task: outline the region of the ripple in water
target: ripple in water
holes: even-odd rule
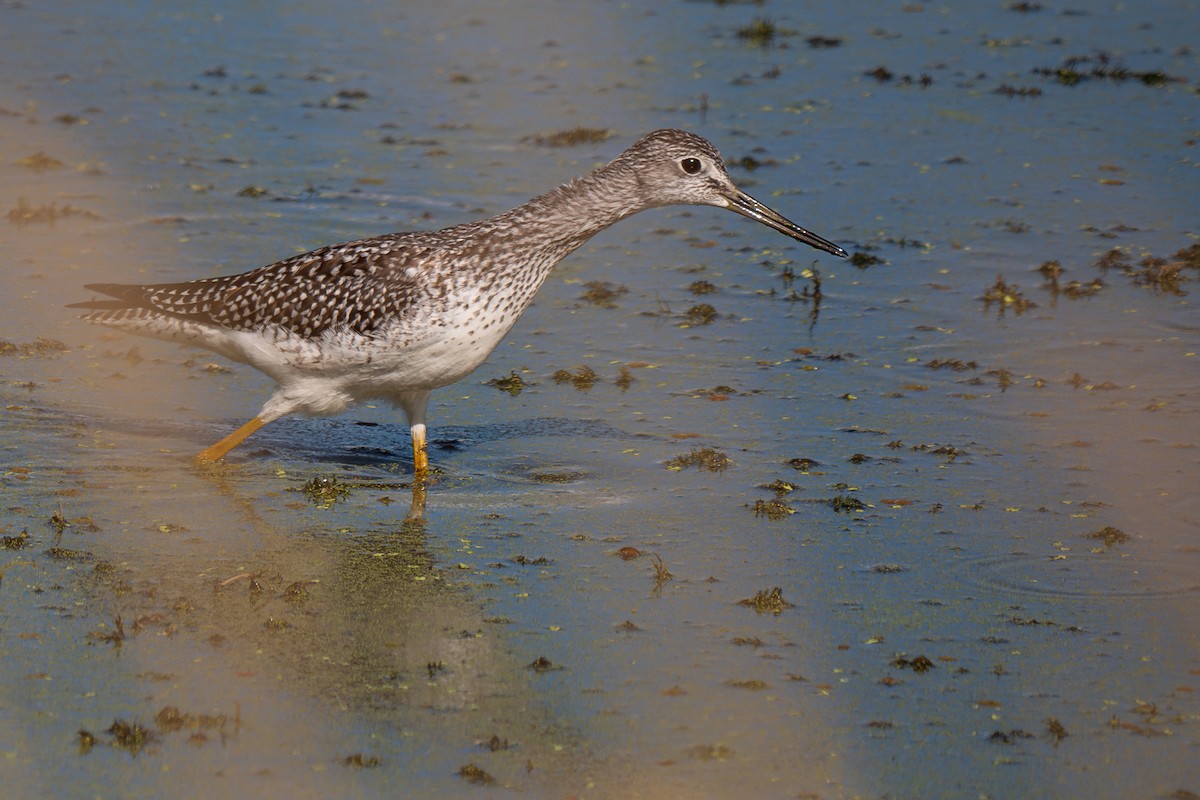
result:
[[[1039,596],[1106,598],[1160,597],[1200,591],[1200,555],[1186,553],[1172,561],[1100,554],[1077,556],[1057,560],[1028,554],[1012,554],[966,562],[965,566],[974,581],[989,586]]]

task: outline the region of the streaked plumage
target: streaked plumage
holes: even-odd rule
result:
[[[623,218],[649,208],[675,204],[710,205],[727,208],[819,249],[845,258],[843,249],[797,226],[735,188],[716,149],[701,137],[679,130],[659,130],[642,138],[608,165],[496,217],[435,231],[394,233],[314,250],[243,274],[179,283],[142,285],[94,284],[85,287],[110,297],[73,305],[90,311],[81,318],[132,333],[196,345],[250,365],[275,378],[279,388],[253,420],[197,457],[203,462],[218,460],[260,426],[289,413],[334,414],[361,400],[386,399],[403,408],[412,430],[416,473],[425,474],[425,413],[430,391],[461,379],[478,367],[526,309],[555,264],[595,234]]]

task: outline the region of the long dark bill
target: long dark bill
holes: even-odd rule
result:
[[[843,258],[848,257],[848,253],[841,247],[799,226],[740,190],[735,190],[724,195],[731,202],[726,208],[741,215],[757,221],[777,231],[815,248]]]

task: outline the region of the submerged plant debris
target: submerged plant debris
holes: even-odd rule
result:
[[[341,481],[335,476],[314,476],[296,491],[300,492],[315,506],[322,509],[328,509],[337,503],[348,498],[351,492],[350,487]]]
[[[866,510],[869,506],[859,499],[849,495],[838,495],[825,501],[836,513],[853,513]]]
[[[459,768],[458,775],[470,783],[478,785],[490,785],[496,782],[494,777],[482,768],[472,763],[469,763]]]
[[[381,763],[380,758],[373,756],[367,756],[362,753],[354,753],[343,758],[341,761],[345,766],[356,768],[373,768],[378,767]]]
[[[983,292],[982,300],[986,308],[990,308],[993,304],[997,304],[999,314],[1003,315],[1010,308],[1015,314],[1020,315],[1036,307],[1036,303],[1030,300],[1022,293],[1017,285],[1006,283],[1001,276],[997,276],[996,281]]]
[[[676,471],[694,467],[701,471],[712,472],[722,472],[732,466],[733,462],[726,454],[717,449],[708,447],[694,449],[688,453],[676,456],[666,461],[664,465],[667,470]]]
[[[583,392],[589,391],[594,386],[598,379],[596,372],[586,365],[576,367],[574,372],[564,369],[559,369],[553,373],[552,378],[556,384],[569,383],[577,390]]]
[[[759,613],[771,613],[777,615],[787,608],[791,608],[794,605],[783,598],[781,587],[774,587],[770,589],[759,590],[753,597],[738,601],[738,605],[746,606],[752,608]]]
[[[584,284],[585,291],[579,298],[585,302],[603,308],[612,309],[617,308],[616,299],[628,293],[629,289],[623,285],[617,285],[604,281],[589,281]]]
[[[684,321],[680,325],[691,326],[700,326],[710,324],[718,318],[718,311],[710,304],[706,303],[702,303],[691,307],[684,313]]]
[[[1151,87],[1160,87],[1173,82],[1180,83],[1187,82],[1184,78],[1169,75],[1160,70],[1132,70],[1117,61],[1111,54],[1102,51],[1093,55],[1085,56],[1073,56],[1066,59],[1058,67],[1037,67],[1032,70],[1033,74],[1050,78],[1059,84],[1065,86],[1075,86],[1088,81],[1105,80],[1116,82],[1135,81]]]
[[[125,750],[135,757],[141,753],[145,747],[155,740],[153,732],[136,722],[130,722],[118,717],[105,732],[110,737],[109,744],[116,748]],[[80,729],[77,735],[77,740],[80,755],[86,755],[92,750],[97,742],[97,737],[85,729]]]
[[[514,369],[507,377],[489,379],[485,383],[509,394],[514,397],[518,396],[523,389],[528,385]]]
[[[914,672],[919,673],[927,672],[935,668],[933,661],[924,655],[920,655],[910,658],[905,655],[896,655],[891,662],[891,666],[897,669],[910,669]]]
[[[44,337],[38,337],[33,342],[18,343],[0,339],[0,356],[39,357],[55,356],[69,351],[68,345],[58,340]]]
[[[783,29],[769,19],[762,17],[757,17],[750,24],[737,28],[736,36],[754,47],[766,47],[772,44],[777,36],[793,35],[792,31]]]
[[[785,502],[779,499],[765,500],[755,500],[755,502],[752,507],[755,517],[765,517],[770,520],[781,520],[795,513],[795,509]]]
[[[1098,530],[1086,534],[1086,538],[1099,540],[1106,548],[1125,543],[1129,541],[1130,536],[1119,529],[1111,526],[1106,526]]]

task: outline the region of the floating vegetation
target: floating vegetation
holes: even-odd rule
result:
[[[610,130],[605,129],[584,127],[580,126],[546,135],[541,135],[525,137],[522,141],[532,143],[538,146],[555,147],[568,147],[605,141],[611,136]]]
[[[1183,270],[1187,269],[1200,270],[1200,244],[1176,251],[1172,260],[1149,256],[1144,257],[1138,264],[1139,269],[1130,273],[1135,285],[1148,286],[1161,293],[1182,296],[1188,293],[1181,288],[1180,283],[1189,279]]]
[[[691,283],[687,288],[690,293],[697,296],[709,295],[717,292],[718,290],[714,284],[706,280],[698,280]]]
[[[838,495],[826,501],[835,512],[840,513],[852,513],[864,510],[868,508],[867,504],[854,497],[846,495]]]
[[[1056,297],[1061,294],[1073,299],[1092,296],[1098,293],[1104,286],[1103,281],[1097,278],[1086,284],[1073,280],[1064,284],[1060,280],[1065,270],[1058,260],[1050,260],[1043,263],[1034,270],[1044,277],[1044,287]]]
[[[319,508],[326,509],[330,508],[336,503],[347,498],[350,494],[350,488],[334,476],[315,476],[298,489],[309,501]]]
[[[1037,87],[1015,87],[1005,83],[996,88],[993,93],[1002,95],[1008,97],[1037,97],[1042,96],[1043,90]]]
[[[907,74],[897,77],[895,73],[883,66],[879,66],[871,70],[864,72],[865,76],[872,77],[880,83],[888,83],[894,80],[900,85],[906,86],[915,84],[925,88],[933,84],[933,78],[925,72],[916,77]]]
[[[87,551],[67,548],[57,546],[49,548],[46,552],[46,555],[54,559],[66,561],[86,561],[93,558],[93,554]]]
[[[484,383],[510,394],[514,397],[518,396],[523,389],[528,385],[514,369],[508,377],[490,379]]]
[[[1006,732],[999,730],[995,730],[988,738],[989,742],[1002,744],[1011,744],[1020,739],[1030,739],[1035,738],[1032,733],[1019,729],[1013,729]]]
[[[535,672],[540,673],[562,669],[547,658],[543,656],[539,656],[534,661],[527,665],[527,668]]]
[[[1037,306],[1036,304],[1024,296],[1020,291],[1018,286],[1014,284],[1007,284],[1001,276],[997,276],[995,283],[986,289],[981,298],[987,309],[991,307],[993,303],[999,304],[998,313],[1002,316],[1010,307],[1017,316]]]
[[[1058,67],[1037,67],[1032,70],[1033,74],[1051,78],[1062,86],[1074,86],[1087,81],[1096,80],[1107,80],[1115,82],[1136,81],[1152,87],[1160,87],[1173,82],[1186,82],[1184,78],[1171,76],[1159,70],[1147,71],[1132,70],[1114,61],[1109,54],[1101,52],[1093,56],[1075,56],[1067,59]]]
[[[816,467],[821,463],[814,459],[803,457],[789,459],[785,464],[802,473],[810,473]]]
[[[735,396],[741,394],[732,387],[725,385],[718,385],[713,387],[697,389],[687,393],[694,397],[702,397],[714,402],[720,402],[727,401],[731,396]]]
[[[285,602],[296,604],[301,604],[307,601],[310,595],[307,587],[318,582],[314,580],[304,580],[302,581],[296,581],[288,585],[283,591],[282,596]]]
[[[820,273],[816,268],[808,268],[801,270],[800,276],[808,280],[809,284],[798,290],[793,286],[797,275],[789,265],[781,269],[780,276],[785,294],[782,296],[790,302],[811,302],[810,323],[815,325],[823,297]],[[774,289],[770,293],[774,295]]]
[[[602,308],[612,309],[617,307],[615,300],[629,292],[628,288],[623,285],[617,285],[604,281],[591,281],[584,284],[585,292],[579,297],[583,301]]]
[[[1159,293],[1182,297],[1186,293],[1181,284],[1192,279],[1187,270],[1200,271],[1200,243],[1176,251],[1171,258],[1160,258],[1147,254],[1135,265],[1127,252],[1119,248],[1110,249],[1098,259],[1095,266],[1102,272],[1118,269],[1133,281],[1134,285],[1148,287]]]
[[[478,785],[490,785],[496,782],[494,777],[478,766],[472,763],[468,763],[458,769],[458,775],[470,783]]]
[[[783,519],[790,515],[795,513],[795,509],[785,502],[779,499],[774,499],[770,500],[757,500],[752,506],[755,517],[765,517],[770,520],[775,521]]]
[[[1003,393],[1008,388],[1018,382],[1013,378],[1012,373],[1008,370],[1001,368],[999,369],[989,370],[984,374],[995,376],[998,381],[998,385]]]
[[[765,681],[755,679],[746,679],[742,680],[734,679],[725,680],[725,685],[735,688],[740,688],[755,691],[761,691],[770,687]]]
[[[1073,280],[1063,285],[1059,291],[1064,295],[1072,299],[1076,299],[1093,296],[1097,294],[1103,289],[1105,285],[1101,279],[1097,278],[1087,283],[1083,283]]]
[[[76,216],[91,219],[100,219],[99,215],[87,210],[69,205],[60,205],[52,203],[36,206],[29,205],[24,198],[19,198],[16,207],[8,211],[7,218],[13,224],[21,225],[39,223],[52,223],[67,217]]]
[[[978,364],[974,360],[965,362],[959,359],[934,359],[925,363],[924,366],[930,369],[938,370],[943,369],[951,369],[952,371],[959,372],[978,369]]]
[[[632,374],[628,366],[621,366],[618,377],[613,382],[623,393],[628,391],[636,379]]]
[[[1052,717],[1046,719],[1045,723],[1047,731],[1054,741],[1055,746],[1070,734],[1058,719]]]
[[[935,664],[927,657],[923,655],[919,655],[911,659],[904,655],[896,655],[891,662],[892,667],[898,669],[910,669],[917,673],[923,673],[935,668]]]
[[[730,642],[735,646],[747,646],[756,649],[760,647],[765,646],[765,642],[759,637],[734,637]]]
[[[781,614],[784,609],[794,607],[792,603],[785,600],[782,595],[781,587],[774,587],[768,590],[760,590],[752,597],[738,601],[738,605],[750,607],[759,613],[766,613]]]
[[[538,483],[547,484],[564,484],[577,482],[587,477],[586,473],[571,471],[556,472],[544,471],[529,473],[530,479]]]
[[[127,637],[124,628],[122,618],[119,614],[114,617],[113,626],[111,630],[103,632],[96,631],[89,634],[89,640],[97,642],[106,642],[110,644],[115,648],[120,648]]]
[[[137,756],[148,743],[154,739],[153,733],[136,722],[132,723],[118,718],[113,723],[106,731],[112,738],[113,746],[129,751],[131,755]]]
[[[333,95],[325,98],[314,105],[320,108],[344,111],[352,111],[360,109],[354,101],[367,100],[370,96],[368,92],[361,89],[348,88],[339,90]],[[264,91],[251,93],[265,93],[265,86]],[[313,104],[306,103],[306,107]]]
[[[226,727],[231,722],[235,728],[241,727],[240,710],[232,719],[224,715],[196,715],[184,713],[174,706],[166,706],[155,716],[155,723],[159,733],[168,733],[191,729],[190,743],[199,744],[207,741],[206,730],[217,730],[223,739],[227,734]],[[158,734],[137,722],[130,722],[118,717],[105,732],[110,738],[109,745],[125,750],[136,757],[147,746],[158,739]],[[88,754],[98,742],[97,736],[85,729],[81,729],[76,733],[80,756]]]
[[[644,555],[644,552],[633,546],[624,546],[615,551],[614,555],[626,561],[634,560]]]
[[[680,326],[706,325],[711,324],[718,316],[718,311],[710,304],[702,303],[691,307],[684,314],[685,321]]]
[[[1109,270],[1116,269],[1124,270],[1129,268],[1131,261],[1129,254],[1120,248],[1113,248],[1101,255],[1095,264],[1096,268],[1103,272],[1108,272]]]
[[[0,547],[10,550],[18,550],[29,546],[28,542],[29,536],[27,530],[22,530],[22,532],[16,536],[10,535],[6,535],[0,536]]]
[[[863,252],[856,252],[851,255],[850,260],[851,265],[859,269],[865,269],[880,264],[886,263],[885,260],[877,256]]]
[[[1130,540],[1130,536],[1119,529],[1111,526],[1106,526],[1098,530],[1086,534],[1085,538],[1099,540],[1106,548],[1119,544],[1124,544]]]
[[[569,383],[578,391],[585,392],[591,389],[597,381],[597,374],[589,366],[578,366],[574,373],[565,369],[560,369],[553,373],[552,377],[556,384]]]
[[[777,498],[782,497],[793,492],[798,488],[795,484],[779,479],[768,484],[764,484],[761,488],[774,492]]]
[[[756,47],[766,47],[773,43],[777,35],[790,35],[790,32],[779,28],[776,24],[767,18],[757,17],[751,24],[738,28],[736,32],[737,37]]]
[[[552,564],[553,560],[543,556],[531,558],[523,555],[517,555],[509,558],[509,562],[520,565],[529,565],[542,566]]]
[[[652,566],[654,570],[654,575],[655,591],[659,591],[665,583],[673,580],[674,576],[665,565],[665,561],[656,553],[651,553],[650,556]]]
[[[805,41],[811,49],[830,49],[838,47],[842,45],[844,40],[840,37],[834,37],[818,35],[805,38]]]
[[[695,467],[701,471],[712,472],[722,472],[730,467],[734,463],[727,455],[715,448],[696,448],[689,453],[673,457],[664,463],[665,468],[671,471],[679,471],[691,467]]]
[[[269,195],[269,191],[264,187],[253,185],[249,185],[238,191],[236,196],[245,197],[252,199],[257,199]]]
[[[507,738],[502,738],[494,733],[489,739],[480,744],[485,747],[491,752],[496,752],[509,749],[509,744]]]
[[[174,706],[164,706],[155,717],[155,725],[160,733],[178,732],[185,730],[192,731],[190,739],[193,743],[202,743],[208,739],[204,731],[215,731],[224,739],[228,734],[226,727],[231,724],[235,730],[241,726],[239,707],[232,719],[224,714],[211,715],[186,713]]]
[[[341,763],[346,766],[356,768],[373,768],[379,766],[381,762],[379,758],[372,756],[366,756],[361,753],[355,753],[341,759]]]

